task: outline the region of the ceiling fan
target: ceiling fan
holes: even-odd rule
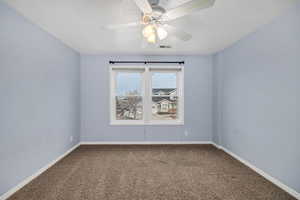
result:
[[[159,6],[159,0],[133,0],[142,12],[142,16],[141,21],[122,24],[108,25],[103,28],[111,30],[121,29],[123,28],[134,27],[142,25],[143,27],[142,33],[147,42],[154,44],[159,40],[164,40],[168,35],[172,35],[181,40],[186,41],[191,40],[192,36],[184,31],[181,30],[166,23],[173,20],[184,16],[196,11],[203,9],[208,8],[214,5],[215,0],[192,0],[177,7],[170,10],[165,10],[163,7]]]

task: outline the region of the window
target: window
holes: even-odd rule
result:
[[[155,71],[151,73],[152,81],[152,120],[176,120],[177,118],[177,72],[167,72],[169,71],[163,72]]]
[[[141,79],[142,74],[138,72],[117,72],[116,75],[116,97],[115,95],[116,101],[116,119],[119,120],[142,120],[143,118],[143,99],[141,95],[141,89],[142,77]]]
[[[161,124],[183,124],[183,109],[184,105],[183,98],[183,68],[180,66],[167,66],[163,67],[146,65],[144,66],[136,66],[132,67],[124,66],[111,66],[110,70],[111,72],[111,124],[122,125],[134,125],[138,124],[142,125]]]

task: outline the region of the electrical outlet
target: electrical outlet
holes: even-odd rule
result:
[[[186,129],[184,133],[186,137],[187,135],[188,137],[188,131]]]
[[[73,136],[70,136],[70,142],[74,141],[73,140]]]

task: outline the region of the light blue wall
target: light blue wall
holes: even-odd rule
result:
[[[217,86],[218,99],[213,104],[219,106],[218,115],[214,117],[218,126],[214,129],[217,133],[213,138],[222,145],[289,186],[300,193],[300,75],[300,3],[295,8],[291,9],[287,14],[278,18],[270,24],[263,27],[256,32],[243,39],[233,46],[216,55],[214,60],[215,78]]]
[[[211,141],[212,131],[212,57],[190,56],[185,57],[181,56],[157,56],[147,57],[137,56],[133,57],[127,56],[118,57],[83,55],[81,57],[81,140],[84,141],[149,141]],[[172,61],[185,60],[185,81],[184,85],[185,89],[185,126],[110,126],[109,115],[110,108],[109,99],[109,60],[145,60]],[[184,133],[185,129],[189,133],[186,137]]]
[[[214,56],[105,56],[79,55],[17,14],[0,1],[0,169],[0,195],[8,190],[79,142],[80,122],[81,124],[81,140],[94,142],[113,141],[208,141],[212,139],[296,190],[300,193],[300,149],[298,144],[300,140],[300,108],[299,104],[300,100],[300,6],[292,10],[286,15],[280,18],[222,52]],[[159,61],[168,60],[185,60],[185,126],[109,126],[109,60],[151,60]],[[73,135],[73,142],[69,140]],[[183,134],[187,131],[188,135]]]
[[[0,117],[0,196],[45,165],[59,156],[74,145],[79,142],[79,128],[80,124],[79,111],[79,56],[75,51],[71,50],[49,35],[17,14],[0,1]],[[70,143],[70,136],[73,136],[73,141]]]

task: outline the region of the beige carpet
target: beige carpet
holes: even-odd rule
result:
[[[10,198],[10,200],[293,200],[295,199],[239,162],[223,152],[210,145],[168,145],[140,146],[111,146],[81,146],[69,155],[19,191]]]

